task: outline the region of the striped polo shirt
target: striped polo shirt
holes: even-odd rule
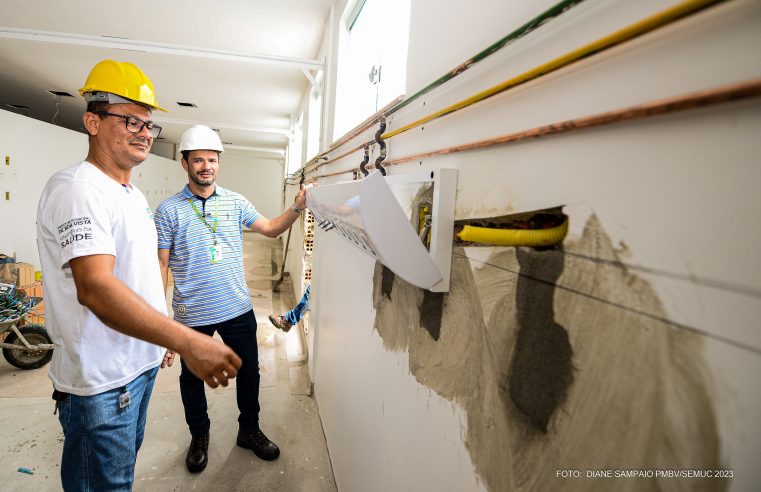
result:
[[[158,235],[158,249],[170,249],[169,263],[174,279],[172,304],[175,320],[190,326],[200,326],[218,323],[234,318],[252,309],[249,291],[244,277],[243,256],[243,226],[248,227],[261,216],[249,201],[241,195],[216,185],[216,191],[205,201],[195,196],[186,185],[183,190],[162,202],[156,210],[154,218]],[[216,238],[216,261],[212,262],[212,247]],[[218,221],[214,229],[215,217]],[[202,219],[205,213],[206,224]]]

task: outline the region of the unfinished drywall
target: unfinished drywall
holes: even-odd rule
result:
[[[712,400],[712,387],[703,358],[700,337],[639,313],[661,311],[659,300],[647,283],[624,268],[610,269],[578,256],[566,257],[562,248],[545,251],[505,248],[468,248],[455,248],[450,292],[444,296],[439,339],[434,338],[418,319],[427,308],[425,292],[396,277],[389,287],[389,272],[379,264],[375,271],[374,304],[377,310],[375,327],[388,350],[409,351],[409,370],[420,383],[463,407],[467,413],[466,444],[478,474],[490,490],[589,490],[597,482],[558,478],[555,470],[656,469],[721,469],[718,435]],[[726,480],[676,480],[653,477],[616,482],[616,490],[725,490]],[[596,217],[591,218],[573,249],[580,255],[618,257]]]
[[[755,490],[761,477],[755,458],[761,453],[761,401],[754,376],[760,373],[761,264],[756,246],[761,238],[759,210],[761,98],[504,145],[417,159],[386,167],[390,175],[448,167],[459,170],[455,220],[485,218],[561,206],[570,219],[569,236],[561,251],[468,248],[454,251],[452,291],[439,300],[407,285],[322,230],[316,236],[313,291],[321,300],[315,308],[315,388],[339,488],[349,490],[512,490],[707,489]],[[761,42],[761,3],[754,0],[731,0],[655,32],[388,139],[387,162],[572,119],[761,77],[754,47]],[[387,130],[393,132],[672,5],[679,0],[644,2],[587,0],[390,116]],[[412,2],[407,95],[412,94],[551,5],[543,2],[470,2],[421,0]],[[557,469],[656,469],[715,464],[734,472],[733,481],[556,477]],[[373,137],[376,125],[339,148],[317,172],[323,185],[347,179],[362,159],[360,143]]]

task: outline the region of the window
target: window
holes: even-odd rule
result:
[[[410,0],[357,0],[349,2],[343,16],[339,40],[336,106],[333,141],[338,138],[405,92],[407,55],[409,32]]]
[[[307,149],[306,158],[310,159],[318,154],[320,149],[321,126],[322,116],[322,96],[320,90],[313,88],[310,92],[308,111],[307,138]]]
[[[294,125],[292,134],[290,137],[287,153],[287,166],[286,174],[292,174],[301,168],[302,162],[302,150],[303,128],[303,113],[301,113],[296,124]]]

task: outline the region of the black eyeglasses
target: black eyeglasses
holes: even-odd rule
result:
[[[107,116],[111,116],[123,118],[125,121],[125,126],[128,131],[136,134],[140,132],[145,128],[147,128],[151,134],[153,138],[157,138],[161,134],[162,127],[151,121],[145,121],[133,116],[112,113],[103,111],[100,111],[95,114]]]

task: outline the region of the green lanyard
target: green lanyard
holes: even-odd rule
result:
[[[216,229],[218,222],[218,203],[219,199],[218,196],[215,200],[215,210],[214,214],[213,227],[206,221],[206,217],[200,213],[191,197],[188,200],[197,216],[212,233],[213,237],[213,244],[216,245]]]

